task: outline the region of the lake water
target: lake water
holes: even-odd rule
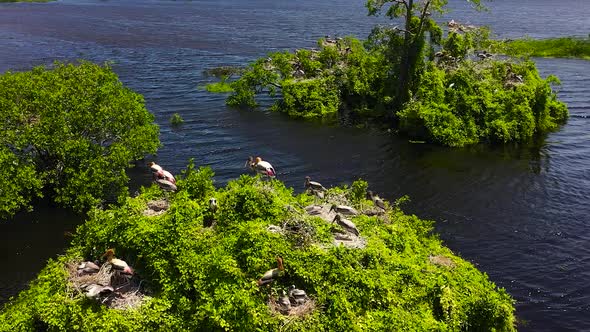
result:
[[[417,144],[379,132],[331,127],[290,120],[280,114],[231,110],[224,105],[224,95],[209,94],[198,87],[210,82],[201,71],[219,65],[242,65],[271,51],[310,47],[324,34],[366,36],[375,23],[388,23],[386,19],[367,17],[363,1],[337,0],[278,0],[112,1],[66,0],[44,4],[0,4],[0,72],[24,70],[56,60],[86,59],[96,62],[110,61],[124,83],[145,96],[148,109],[155,114],[163,145],[155,159],[173,172],[179,172],[192,157],[198,165],[212,165],[219,185],[244,173],[243,165],[248,155],[260,155],[274,163],[280,179],[300,191],[306,174],[328,186],[348,183],[360,177],[369,181],[373,190],[392,200],[407,193],[413,200],[406,210],[437,221],[436,228],[447,246],[488,274],[496,284],[507,289],[516,300],[517,316],[526,323],[518,328],[523,331],[569,331],[590,330],[590,123],[590,60],[536,59],[542,75],[557,74],[562,82],[558,96],[568,104],[572,117],[565,126],[534,146],[454,149]],[[62,253],[69,239],[63,232],[72,231],[81,219],[66,211],[42,205],[36,211],[0,225],[0,304],[26,286],[48,259]],[[587,36],[590,31],[590,2],[585,0],[531,0],[486,2],[491,11],[475,14],[461,0],[449,1],[453,12],[445,16],[465,23],[490,25],[499,38],[513,38],[528,35],[535,38],[574,35]],[[133,169],[134,187],[150,182],[148,169]],[[169,117],[178,112],[186,121],[178,130],[170,126]]]

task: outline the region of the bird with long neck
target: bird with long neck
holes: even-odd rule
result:
[[[355,224],[351,221],[342,217],[342,216],[338,214],[334,217],[333,221],[335,222],[347,231],[358,236],[360,234]]]
[[[257,281],[258,286],[260,286],[271,283],[271,282],[282,275],[284,270],[283,262],[282,257],[278,256],[276,257],[277,263],[277,268],[272,269],[265,272],[261,278]]]
[[[358,215],[359,213],[357,210],[351,207],[343,205],[339,205],[333,204],[330,209],[329,212],[334,211],[334,212],[346,215]]]
[[[260,157],[253,158],[251,155],[246,163],[246,166],[250,167],[251,169],[259,174],[266,176],[270,178],[274,178],[276,177],[276,173],[274,168],[269,162],[265,161]]]
[[[313,181],[310,180],[312,179],[308,176],[305,177],[305,182],[304,184],[306,189],[309,189],[317,191],[325,191],[327,190],[321,183]]]
[[[133,275],[133,269],[124,261],[120,259],[115,258],[114,255],[114,249],[108,249],[103,256],[107,258],[107,262],[110,263],[113,268],[120,271],[124,274],[131,275]]]
[[[368,198],[372,200],[376,206],[384,210],[386,210],[386,206],[384,202],[380,197],[369,190],[367,193]]]

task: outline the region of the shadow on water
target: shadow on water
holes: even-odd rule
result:
[[[0,275],[0,303],[7,301],[9,297],[15,295],[20,290],[26,287],[27,283],[34,278],[45,265],[47,260],[62,252],[69,242],[82,217],[62,208],[58,208],[46,202],[39,202],[35,207],[34,211],[18,213],[12,220],[0,220],[0,250],[3,254],[1,259],[2,271]]]

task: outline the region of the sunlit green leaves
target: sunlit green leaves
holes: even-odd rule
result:
[[[1,146],[16,155],[20,173],[14,173],[16,179],[24,179],[24,173],[31,177],[30,184],[23,184],[23,191],[32,191],[36,197],[43,192],[59,203],[79,211],[86,209],[108,199],[113,199],[126,190],[127,177],[124,170],[130,167],[130,162],[141,158],[148,153],[154,153],[159,145],[158,128],[153,122],[154,118],[145,108],[142,96],[123,86],[116,75],[108,66],[104,67],[86,62],[75,64],[55,63],[50,69],[38,67],[29,72],[7,73],[0,76],[0,107],[5,115],[0,121],[4,134],[0,140]],[[10,213],[17,211],[17,206],[26,206],[32,195],[25,195],[8,203],[8,196],[2,197],[2,206],[12,206]],[[15,194],[21,190],[12,190]]]

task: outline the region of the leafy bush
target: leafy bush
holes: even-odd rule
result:
[[[114,72],[107,66],[101,66],[86,62],[82,62],[77,65],[56,63],[51,69],[37,67],[28,72],[6,73],[0,76],[0,108],[4,112],[0,124],[4,132],[0,139],[0,162],[3,172],[9,172],[5,178],[13,181],[3,181],[0,196],[2,208],[0,217],[11,215],[23,207],[27,207],[32,198],[45,194],[56,202],[79,211],[94,206],[106,199],[112,199],[126,192],[127,177],[124,170],[130,166],[130,162],[141,158],[148,153],[154,153],[159,145],[158,128],[153,122],[153,115],[146,110],[142,96],[124,87]]]
[[[363,250],[332,245],[332,229],[335,225],[315,216],[306,215],[301,207],[314,200],[306,194],[296,196],[278,180],[264,181],[257,177],[243,176],[216,191],[212,186],[212,171],[206,167],[195,170],[192,164],[178,180],[178,191],[172,194],[163,192],[154,185],[135,198],[127,198],[122,205],[108,210],[93,209],[87,222],[78,228],[71,247],[65,255],[50,261],[30,287],[8,303],[0,313],[0,330],[107,330],[111,331],[186,330],[243,331],[247,330],[332,331],[371,330],[454,331],[459,330],[514,331],[513,301],[504,290],[499,289],[469,263],[452,254],[432,233],[432,223],[403,213],[398,207],[387,212],[388,224],[379,217],[360,216],[352,218],[366,242]],[[87,259],[98,259],[107,248],[115,248],[117,255],[132,265],[148,296],[140,307],[127,310],[110,309],[79,294],[67,281],[66,263]],[[304,289],[315,302],[315,309],[302,316],[284,316],[271,310],[268,303],[291,285]],[[276,255],[283,257],[286,270],[269,286],[259,287],[255,282],[266,271],[276,266]],[[351,189],[331,188],[325,197],[362,196],[367,183],[359,180]],[[202,227],[202,217],[208,213],[208,197],[216,197],[219,203],[216,227]],[[150,200],[167,199],[171,205],[163,214],[152,216],[142,214]],[[309,228],[307,241],[301,241],[300,233],[294,234],[293,226]],[[269,225],[283,226],[283,232],[270,232]]]
[[[567,119],[568,114],[565,105],[557,100],[556,95],[552,90],[550,84],[557,81],[551,77],[545,80],[541,78],[532,62],[515,63],[500,61],[491,61],[473,62],[467,61],[450,68],[441,67],[431,63],[422,78],[421,85],[413,99],[398,114],[400,121],[400,129],[413,137],[417,137],[450,146],[461,146],[481,142],[498,142],[525,141],[538,134],[553,130]]]

